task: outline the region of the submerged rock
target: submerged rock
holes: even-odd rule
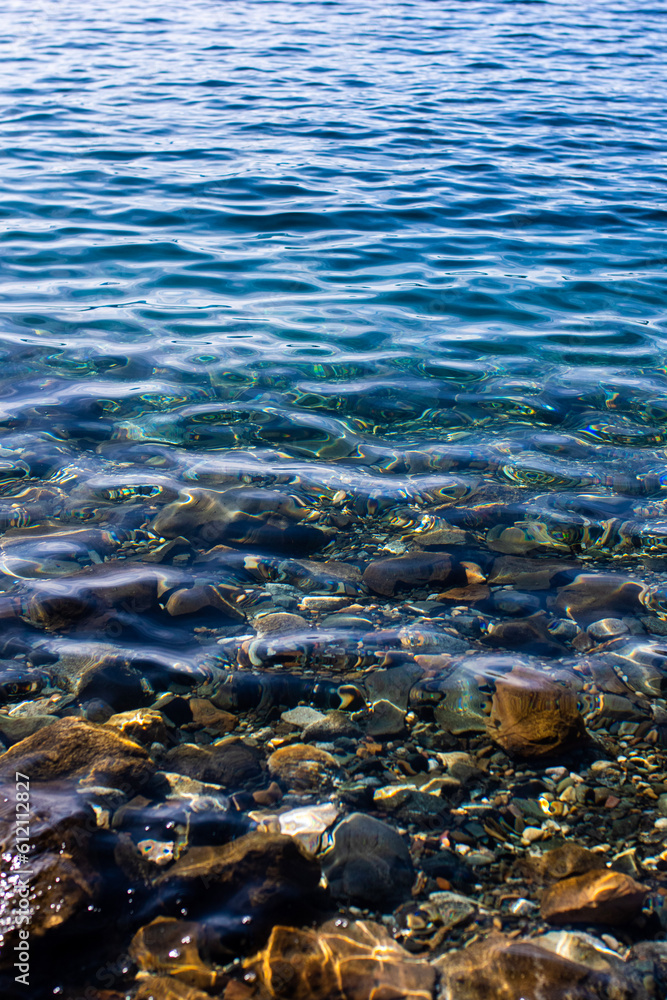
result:
[[[406,712],[386,699],[380,699],[371,705],[368,713],[357,713],[354,721],[363,722],[366,735],[379,739],[390,739],[399,735],[405,731],[405,722]]]
[[[331,802],[326,802],[319,805],[306,806],[286,811],[279,814],[272,813],[256,814],[251,813],[250,817],[258,823],[258,828],[268,832],[278,832],[296,838],[310,854],[317,854],[321,847],[322,835],[335,821],[341,810]]]
[[[286,711],[281,714],[281,720],[294,728],[303,730],[312,724],[322,723],[327,718],[323,713],[309,706],[303,705]]]
[[[495,559],[493,565],[488,582],[496,586],[505,586],[511,584],[518,588],[532,591],[549,589],[554,578],[562,573],[571,571],[577,567],[575,563],[568,564],[561,560],[554,560],[542,558],[524,558],[517,556],[506,555]]]
[[[322,856],[323,870],[333,897],[369,904],[375,907],[401,901],[409,894],[414,878],[414,871],[407,845],[394,828],[383,822],[361,813],[353,813],[334,827],[332,847]]]
[[[627,577],[613,574],[583,574],[578,575],[574,581],[561,589],[556,600],[556,607],[584,628],[599,620],[606,618],[615,618],[631,614],[640,614],[644,608],[640,599],[645,589],[643,585]]]
[[[474,675],[465,668],[457,668],[440,682],[432,694],[437,701],[434,713],[436,722],[443,731],[457,735],[472,732],[483,732],[487,729],[489,713],[491,709],[491,700],[488,691],[482,690],[480,684]]]
[[[408,555],[374,561],[368,566],[363,575],[363,581],[374,593],[391,597],[399,586],[415,588],[428,584],[446,581],[451,573],[452,561],[449,555],[441,553],[419,552]]]
[[[17,940],[17,931],[21,927],[14,922],[21,911],[22,899],[26,899],[32,912],[28,930],[34,938],[40,938],[85,915],[96,901],[101,885],[101,879],[93,867],[77,851],[78,857],[62,849],[57,851],[47,852],[31,857],[28,876],[16,871],[9,875],[0,910],[9,944]]]
[[[557,655],[563,652],[565,648],[554,637],[548,629],[546,616],[541,611],[529,617],[489,624],[486,640],[489,644],[528,651],[545,656]]]
[[[322,562],[316,562],[309,560],[301,560],[298,565],[305,576],[301,579],[293,582],[303,590],[316,590],[339,594],[354,596],[364,591],[361,572],[357,566],[347,563],[327,560]]]
[[[362,730],[351,718],[349,714],[339,709],[332,709],[323,718],[310,722],[303,730],[302,737],[305,741],[316,742],[334,742],[340,738],[359,738],[362,734]]]
[[[604,856],[573,843],[567,843],[546,852],[539,858],[532,857],[518,862],[518,867],[542,881],[554,881],[600,869],[606,869]]]
[[[309,625],[306,619],[299,615],[285,612],[273,612],[258,616],[253,623],[258,633],[263,636],[274,634],[281,634],[298,633],[308,629]]]
[[[149,924],[140,928],[133,937],[129,949],[129,954],[142,973],[166,974],[192,986],[210,991],[221,985],[222,974],[204,961],[202,957],[215,950],[216,938],[201,924],[168,917],[158,917]]]
[[[414,900],[406,903],[395,912],[401,939],[409,945],[411,951],[432,950],[438,947],[452,928],[470,922],[474,916],[483,910],[473,899],[460,893],[449,891],[430,893],[427,900]]]
[[[311,512],[296,496],[271,490],[234,487],[219,492],[196,487],[182,492],[178,500],[165,506],[153,521],[151,527],[156,534],[168,539],[181,536],[189,540],[214,545],[221,542],[234,544],[255,543],[272,550],[292,554],[307,554],[319,548],[329,540],[329,533],[310,524],[299,523]]]
[[[204,991],[170,975],[152,975],[141,979],[136,990],[132,995],[134,1000],[210,1000],[210,993]],[[116,1000],[116,996],[109,998],[105,995],[103,1000]]]
[[[13,773],[11,783],[6,784],[0,796],[0,851],[7,862],[1,883],[0,902],[0,968],[11,967],[21,928],[28,928],[33,942],[64,928],[82,929],[80,920],[85,921],[88,911],[98,897],[101,886],[101,879],[90,859],[89,852],[95,821],[93,811],[81,798],[61,783],[30,785],[30,809],[23,828],[17,821],[15,792],[22,789],[16,785]],[[26,855],[16,849],[21,836],[31,848]],[[24,919],[24,912],[29,912],[29,922]]]
[[[352,922],[339,919],[324,924],[319,931],[282,926],[274,927],[266,947],[262,952],[245,963],[245,968],[257,974],[269,997],[280,1000],[382,1000],[432,1000],[435,983],[435,971],[429,964],[414,957],[397,943],[381,925],[366,921]]]
[[[170,595],[165,605],[166,612],[173,617],[214,611],[219,613],[221,618],[239,622],[246,621],[246,614],[233,603],[239,592],[231,588],[226,588],[209,584],[202,584],[176,590]]]
[[[617,926],[625,925],[639,915],[649,890],[628,875],[606,870],[590,871],[560,880],[545,891],[541,904],[541,916],[551,924],[592,922]]]
[[[193,697],[189,699],[188,704],[192,717],[192,722],[184,724],[182,728],[186,731],[204,729],[221,736],[235,729],[238,721],[235,715],[217,707],[209,699]]]
[[[114,658],[107,658],[84,669],[76,680],[73,688],[79,702],[83,703],[99,699],[109,706],[116,712],[123,712],[129,709],[133,709],[145,703],[149,697],[149,689],[140,672],[128,663],[115,656]]]
[[[328,752],[307,744],[292,744],[275,750],[268,760],[270,774],[282,785],[292,791],[314,791],[331,787],[334,778],[339,772],[339,766],[335,758]]]
[[[15,744],[32,735],[39,730],[57,721],[58,716],[47,714],[33,714],[26,716],[17,716],[0,713],[0,739],[8,746]]]
[[[216,914],[232,912],[240,916],[249,915],[261,924],[270,918],[278,908],[291,904],[306,905],[318,888],[320,877],[319,865],[293,837],[276,834],[250,833],[221,846],[192,847],[155,881],[156,886],[162,889],[165,900],[187,899],[192,914],[207,914],[214,925]]]
[[[586,734],[583,718],[579,713],[576,692],[556,682],[544,674],[525,667],[515,667],[509,674],[497,679],[488,726],[488,733],[495,742],[509,753],[524,757],[543,757],[571,749],[585,740]]]
[[[573,932],[565,930],[550,931],[535,938],[534,943],[572,961],[581,963],[592,969],[603,971],[614,969],[622,969],[624,962],[620,955],[614,951],[603,941],[585,932]]]
[[[51,781],[55,779],[84,780],[86,784],[107,786],[124,789],[136,789],[145,785],[155,771],[155,766],[144,748],[111,728],[85,721],[76,717],[65,717],[18,743],[0,756],[0,780],[13,780],[16,770],[29,775],[31,782]]]
[[[445,954],[434,963],[440,974],[439,1000],[559,1000],[607,1000],[612,996],[617,1000],[657,1000],[654,994],[643,990],[636,978],[610,971],[598,971],[541,947],[529,940],[514,940],[495,934],[462,950]]]
[[[165,756],[163,768],[201,781],[233,788],[241,787],[244,783],[260,775],[262,756],[259,751],[244,744],[241,740],[232,737],[224,740],[220,743],[207,746],[185,743],[171,749]]]
[[[160,712],[149,708],[140,708],[133,711],[122,712],[112,716],[108,719],[105,725],[116,729],[125,737],[145,746],[149,746],[155,742],[166,744],[168,740],[168,731],[163,717]]]

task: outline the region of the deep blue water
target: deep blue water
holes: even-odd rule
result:
[[[127,436],[177,444],[188,443],[198,417],[206,421],[206,446],[278,446],[293,457],[312,457],[311,441],[326,438],[329,458],[370,439],[399,442],[459,435],[465,440],[496,434],[522,435],[535,426],[581,431],[590,413],[609,412],[634,435],[664,418],[667,110],[665,10],[641,3],[431,2],[377,4],[292,2],[87,3],[9,2],[0,45],[2,72],[2,419],[12,432],[47,433],[90,456],[102,439]]]

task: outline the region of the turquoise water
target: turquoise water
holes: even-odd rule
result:
[[[15,698],[15,666],[35,672],[101,640],[146,671],[156,696],[170,684],[159,671],[201,681],[202,663],[238,667],[237,647],[251,627],[210,617],[221,604],[167,614],[166,600],[193,587],[217,587],[250,618],[258,610],[295,612],[307,568],[270,561],[291,556],[347,563],[361,573],[373,559],[401,553],[437,530],[480,571],[452,579],[456,590],[488,580],[498,554],[566,559],[565,574],[535,595],[462,595],[485,619],[465,640],[483,642],[508,616],[540,614],[545,626],[526,654],[575,656],[570,611],[555,593],[582,570],[629,572],[652,588],[631,613],[665,676],[665,651],[649,645],[667,630],[664,570],[667,550],[667,37],[665,7],[637,2],[312,2],[295,0],[101,1],[8,0],[0,40],[0,529],[3,698]],[[211,535],[198,525],[165,529],[165,505],[191,500],[193,488],[223,490],[252,487]],[[53,683],[75,699],[57,712],[108,718],[100,686],[88,702],[59,675]],[[366,667],[381,660],[358,618],[345,627]],[[157,598],[133,591],[124,558],[159,590]],[[322,594],[369,595],[336,580],[322,583]],[[612,595],[599,618],[619,618],[625,598]],[[160,539],[176,536],[176,548],[149,560]],[[129,917],[119,954],[146,915]],[[427,604],[438,582],[407,595]],[[341,678],[313,653],[334,688]],[[253,577],[243,557],[265,560]]]

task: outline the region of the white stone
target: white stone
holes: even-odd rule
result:
[[[309,706],[297,706],[296,708],[286,711],[281,714],[281,720],[302,729],[306,728],[310,724],[314,722],[319,722],[327,718],[324,714]]]

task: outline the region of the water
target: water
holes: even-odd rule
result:
[[[231,796],[267,787],[271,735],[292,739],[279,714],[297,703],[353,709],[382,697],[369,679],[390,665],[408,672],[392,705],[454,735],[454,750],[489,746],[484,723],[460,735],[457,711],[484,720],[495,683],[519,657],[543,670],[568,670],[589,730],[659,748],[664,741],[667,522],[666,174],[665,9],[638,3],[481,3],[215,2],[114,4],[11,0],[4,10],[1,59],[0,464],[0,613],[3,619],[0,737],[8,747],[32,729],[10,729],[5,717],[82,715],[98,725],[112,713],[204,692],[240,716],[236,734],[255,741],[263,772],[222,783]],[[30,988],[56,985],[72,1000],[126,950],[134,932],[159,912],[152,881],[113,860],[116,833],[96,831],[93,868],[107,873],[102,888],[83,896],[47,948],[79,948],[79,959]],[[81,915],[89,899],[106,934],[119,900],[141,895],[105,952],[83,934]],[[173,709],[168,744],[220,738]],[[250,828],[253,803],[243,797],[225,811],[224,841]],[[472,692],[442,677],[470,653],[481,657]],[[367,565],[424,549],[429,555],[381,581]],[[302,615],[273,640],[255,636],[263,612]],[[215,925],[234,955],[246,956],[266,939]],[[421,655],[454,657],[421,678],[410,673]],[[104,829],[120,803],[99,794],[97,822]],[[606,655],[621,679],[606,689],[595,672]],[[649,881],[663,870],[647,846],[639,874]],[[432,748],[410,726],[404,739],[425,760]],[[113,988],[130,989],[135,970],[112,972]],[[425,821],[388,819],[415,836]],[[157,844],[175,842],[153,816]],[[428,715],[434,683],[445,706]],[[101,680],[80,679],[102,659]],[[578,592],[602,593],[585,609]],[[211,844],[210,827],[189,842]],[[151,809],[165,796],[150,785]],[[306,901],[292,923],[307,924]]]

